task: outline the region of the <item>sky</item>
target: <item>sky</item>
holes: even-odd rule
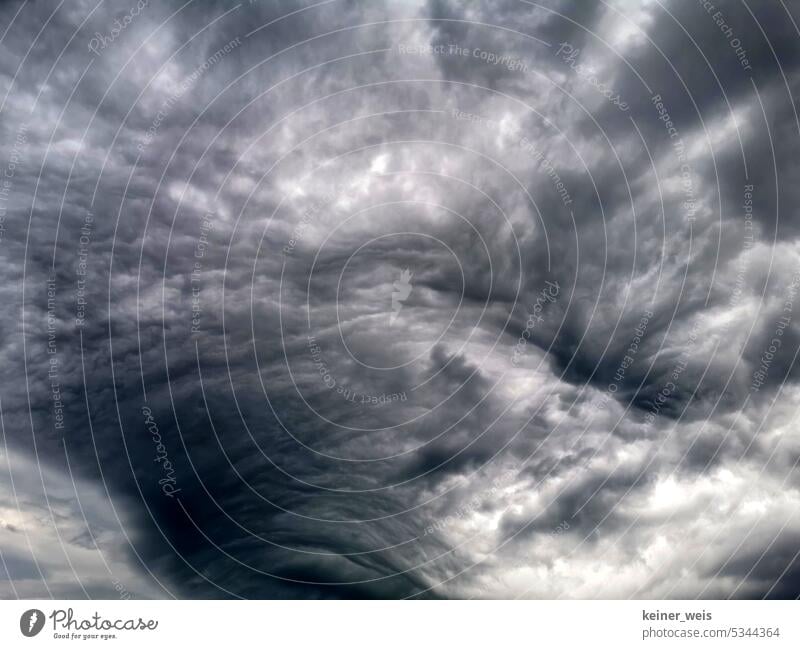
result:
[[[800,335],[800,117],[800,10],[790,2],[625,0],[592,2],[505,0],[169,2],[0,2],[0,264],[0,598],[756,599],[800,597],[800,439],[797,424]]]

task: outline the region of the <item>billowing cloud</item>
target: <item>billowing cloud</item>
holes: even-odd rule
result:
[[[796,597],[798,593],[797,355],[800,272],[797,238],[798,48],[797,11],[783,3],[708,7],[686,2],[482,2],[156,3],[6,3],[0,56],[0,248],[6,280],[0,287],[0,402],[5,448],[0,476],[1,595],[5,596],[395,598]]]

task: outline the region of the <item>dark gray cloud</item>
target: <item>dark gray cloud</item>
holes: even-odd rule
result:
[[[716,19],[698,3],[456,2],[366,3],[338,0],[317,6],[281,2],[120,4],[5,3],[0,21],[0,133],[2,297],[0,364],[4,473],[0,475],[0,594],[9,597],[342,597],[796,597],[797,441],[795,435],[798,288],[796,155],[797,11],[781,4],[720,3]]]

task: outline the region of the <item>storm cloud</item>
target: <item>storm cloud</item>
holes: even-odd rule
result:
[[[3,3],[0,13],[0,254],[3,266],[0,320],[0,594],[4,597],[301,598],[789,598],[800,596],[800,446],[795,419],[799,399],[800,281],[797,94],[800,89],[799,11],[787,3],[455,1],[371,2],[119,2]]]

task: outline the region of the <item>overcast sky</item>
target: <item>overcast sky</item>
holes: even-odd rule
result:
[[[0,286],[0,596],[80,598],[793,598],[800,595],[800,444],[797,422],[800,334],[800,118],[800,10],[787,1],[474,1],[171,2],[70,0],[62,3],[4,2],[0,5]]]

